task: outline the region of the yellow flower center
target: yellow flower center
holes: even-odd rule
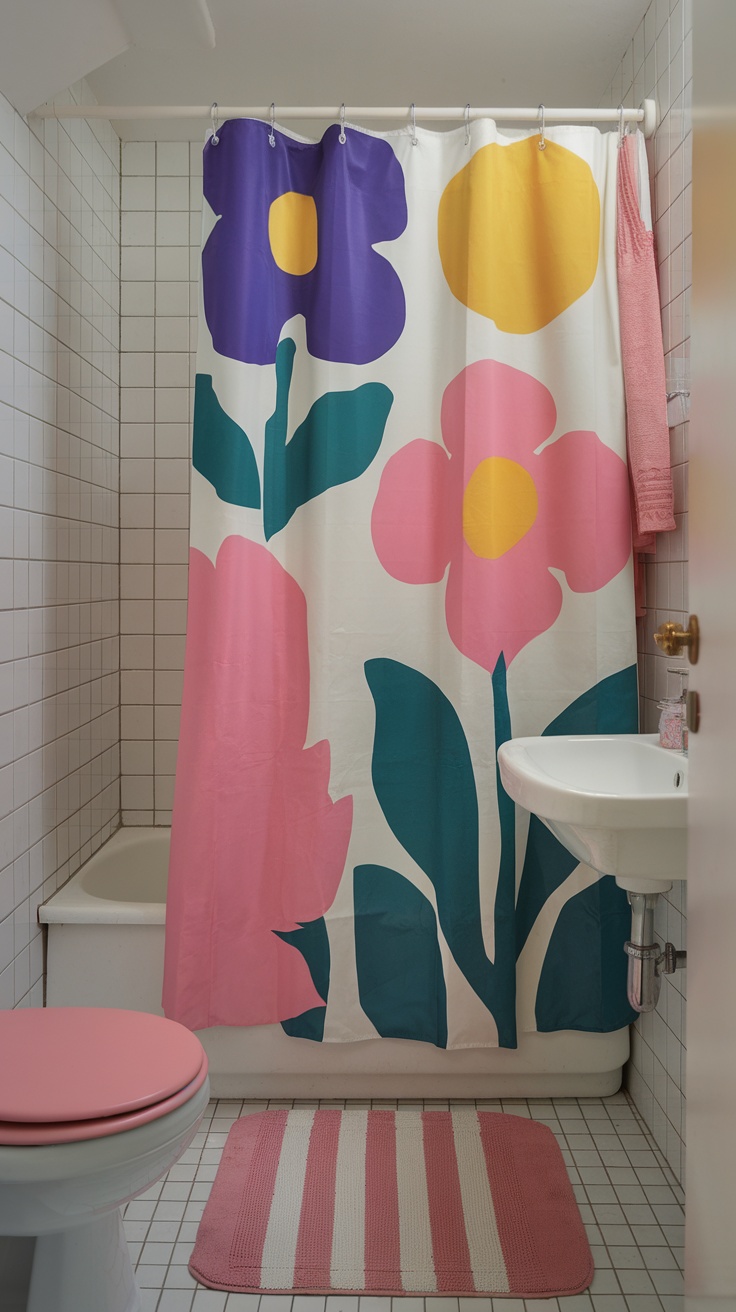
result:
[[[268,224],[269,240],[273,257],[278,267],[284,272],[295,275],[306,275],[316,266],[318,252],[318,226],[315,202],[311,196],[291,191],[283,194],[275,199],[270,206]]]
[[[466,543],[475,555],[488,559],[498,559],[521,540],[535,522],[538,509],[538,499],[535,484],[529,472],[515,461],[500,457],[492,457],[484,460],[477,466],[466,487],[463,500],[463,532]]]

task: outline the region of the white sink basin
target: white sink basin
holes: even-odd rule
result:
[[[657,735],[568,736],[513,738],[499,749],[498,758],[503,786],[510,797],[521,806],[536,814],[575,857],[604,874],[614,875],[620,886],[634,892],[657,893],[670,889],[673,880],[686,878],[686,817],[688,786],[688,760],[679,753],[660,747]]]

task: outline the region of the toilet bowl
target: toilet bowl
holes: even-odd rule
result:
[[[55,1008],[0,1011],[0,1236],[36,1237],[26,1312],[138,1312],[140,1301],[122,1225],[121,1205],[147,1189],[171,1167],[192,1140],[208,1102],[207,1058],[196,1036],[179,1024],[151,1014],[100,1008]]]

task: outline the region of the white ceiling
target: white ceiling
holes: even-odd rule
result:
[[[465,105],[598,105],[650,0],[51,0],[5,0],[0,48],[0,89],[23,114],[86,74],[100,104],[271,104],[328,104],[365,105]],[[123,139],[195,138],[205,131],[203,122],[116,121],[115,125]],[[320,126],[291,124],[312,135]]]
[[[0,4],[1,35],[0,40],[0,90],[23,115],[41,102],[61,92],[98,66],[126,48],[130,39],[112,0],[3,0]]]
[[[91,74],[89,80],[100,104],[270,104],[330,104],[363,105],[465,105],[598,105],[650,0],[113,0],[132,45]],[[204,132],[204,123],[118,122],[114,125],[124,139],[193,138]],[[208,10],[214,27],[215,49],[211,48],[207,23]],[[302,129],[314,135],[314,125]]]

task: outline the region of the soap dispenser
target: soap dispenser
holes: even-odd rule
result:
[[[681,667],[668,667],[667,672],[678,676],[681,681],[680,694],[676,697],[664,697],[658,704],[661,713],[659,723],[659,740],[662,747],[687,753],[686,690],[686,683],[688,676],[688,669]]]

